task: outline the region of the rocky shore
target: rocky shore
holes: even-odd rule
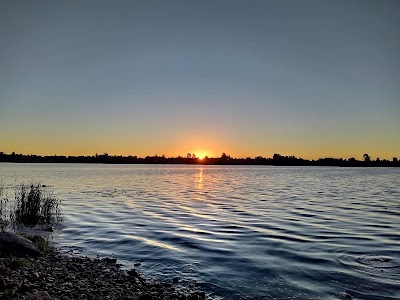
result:
[[[156,299],[170,300],[174,299],[187,300],[193,300],[208,299],[205,293],[200,291],[183,292],[176,289],[173,284],[158,283],[143,277],[136,269],[126,270],[122,269],[115,259],[105,258],[92,258],[66,254],[48,245],[41,237],[29,237],[29,240],[11,233],[4,234],[0,233],[0,299],[24,299],[28,300],[71,299],[137,299],[141,300]]]

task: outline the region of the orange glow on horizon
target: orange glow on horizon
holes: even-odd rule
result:
[[[347,159],[353,157],[361,161],[363,153],[368,153],[371,158],[376,158],[392,160],[393,157],[399,157],[399,143],[394,138],[385,143],[383,136],[378,139],[367,139],[365,143],[359,140],[342,139],[348,143],[344,146],[335,140],[327,142],[316,141],[311,139],[304,141],[297,139],[271,139],[267,145],[264,139],[253,143],[245,143],[239,138],[231,143],[221,138],[204,136],[199,133],[188,136],[184,135],[172,143],[162,137],[158,139],[141,140],[140,138],[134,140],[130,139],[120,142],[117,137],[107,136],[103,139],[95,137],[85,138],[48,134],[39,136],[28,131],[21,134],[9,134],[0,140],[0,151],[9,154],[13,152],[27,155],[31,154],[42,155],[89,156],[106,153],[110,155],[135,156],[143,158],[149,155],[164,155],[168,157],[186,157],[188,153],[193,154],[201,161],[210,158],[219,158],[224,152],[234,158],[241,158],[261,156],[269,158],[273,157],[274,153],[278,153],[284,156],[293,155],[299,158],[310,159],[316,159],[328,157]]]
[[[199,160],[203,160],[203,156],[199,156]]]

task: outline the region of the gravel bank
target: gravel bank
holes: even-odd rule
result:
[[[138,299],[143,300],[154,299],[173,300],[171,299],[192,300],[209,299],[205,293],[200,291],[192,291],[187,293],[177,290],[173,285],[157,283],[143,277],[134,269],[123,271],[114,259],[94,259],[86,257],[64,254],[56,249],[52,249],[42,256],[35,258],[29,257],[19,258],[0,252],[0,299],[27,299],[31,300],[68,299]]]

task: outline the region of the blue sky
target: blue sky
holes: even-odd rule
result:
[[[223,152],[236,156],[271,156],[275,153],[312,158],[331,156],[362,157],[363,153],[388,158],[400,155],[400,100],[400,1],[325,1],[314,1],[1,1],[0,9],[0,151],[46,154],[83,155],[106,152],[116,154],[145,156],[155,154],[173,156],[194,152],[201,155],[218,156]]]

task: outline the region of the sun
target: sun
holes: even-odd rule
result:
[[[199,160],[203,160],[203,156],[199,156],[199,158],[198,156]]]

